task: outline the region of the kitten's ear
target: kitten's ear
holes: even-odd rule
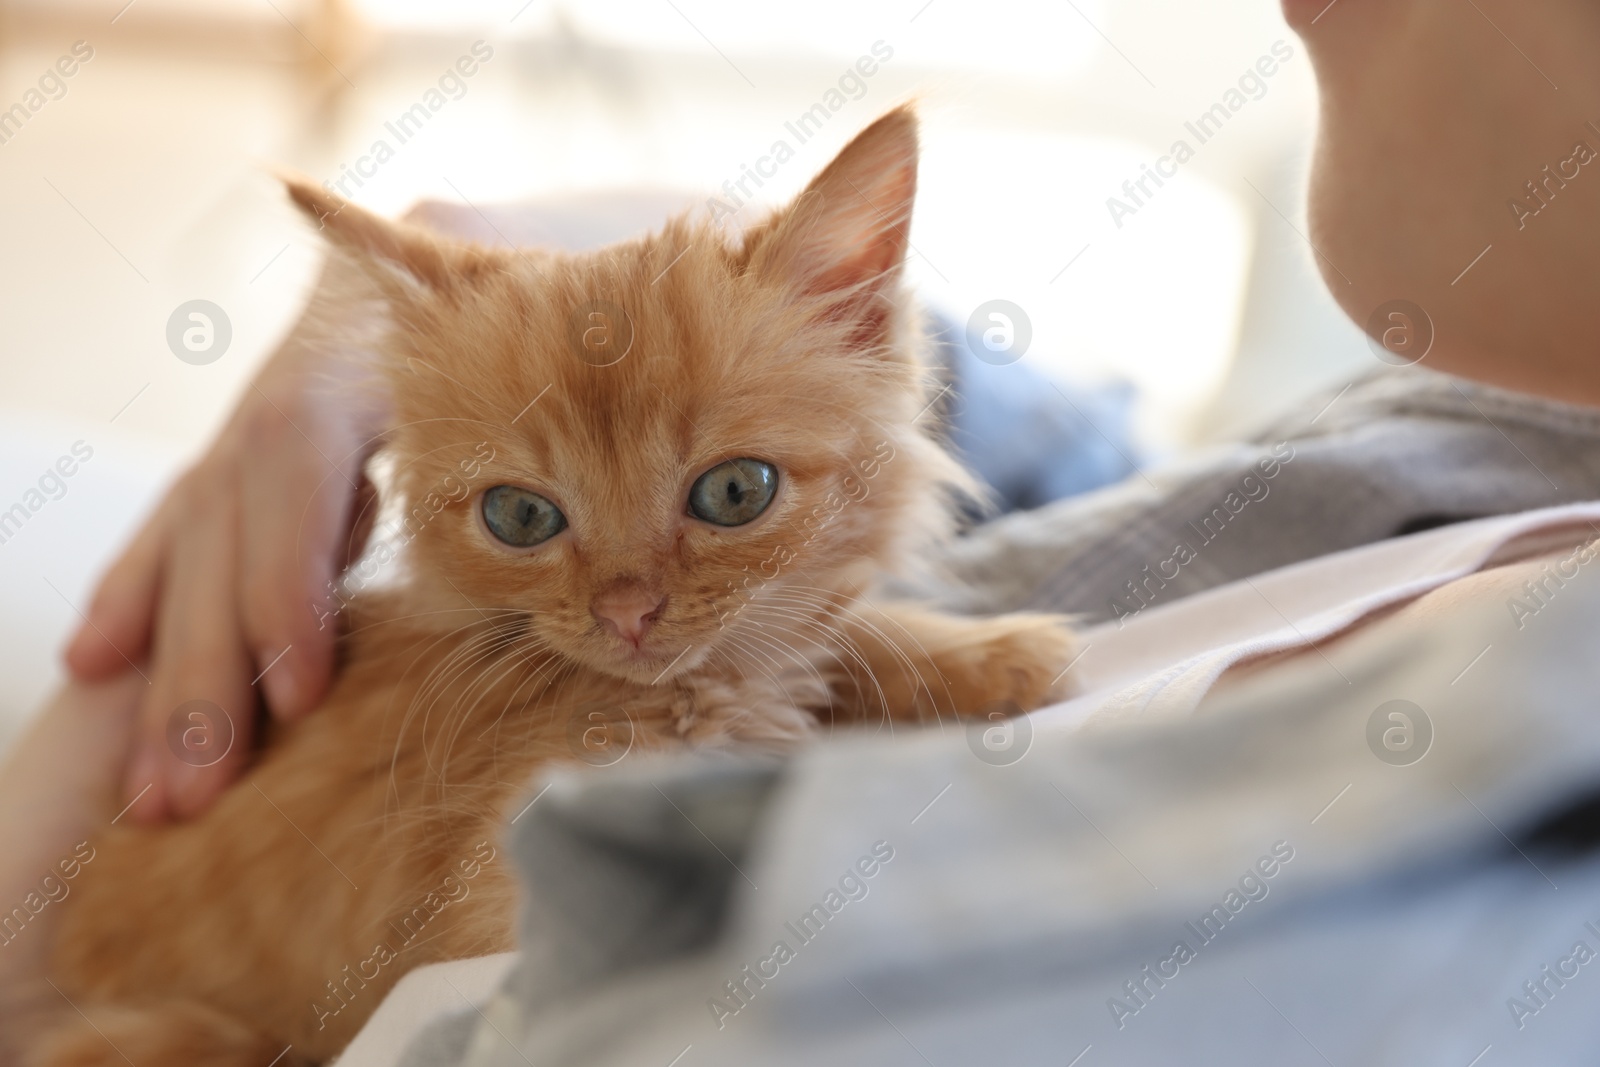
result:
[[[783,276],[811,293],[822,294],[872,288],[872,283],[891,277],[903,261],[916,185],[918,145],[916,113],[908,106],[889,112],[852,140],[803,193],[764,230],[756,234],[751,266],[757,274]]]
[[[395,271],[435,289],[446,288],[452,276],[450,258],[445,244],[426,231],[414,226],[385,219],[361,208],[303,177],[284,174],[283,180],[290,198],[319,227],[326,238],[366,263],[388,269],[391,279]]]

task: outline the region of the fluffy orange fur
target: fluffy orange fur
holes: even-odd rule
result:
[[[290,197],[321,225],[335,254],[328,276],[327,345],[365,351],[383,378],[396,418],[385,443],[393,505],[414,519],[390,587],[355,599],[337,687],[314,716],[272,732],[251,771],[204,816],[183,825],[108,828],[66,907],[53,953],[52,980],[78,1009],[43,1018],[23,1060],[29,1067],[313,1064],[335,1056],[406,969],[511,948],[514,888],[499,833],[540,766],[573,759],[594,712],[630,721],[635,748],[790,743],[841,725],[944,721],[1007,701],[1028,710],[1060,695],[1072,638],[1058,617],[958,618],[874,597],[873,582],[948,531],[949,495],[965,478],[930,435],[929,388],[900,274],[916,178],[916,119],[902,108],[868,128],[789,206],[740,236],[680,217],[655,235],[584,256],[485,248],[375,217],[306,182],[290,182]],[[685,499],[696,477],[732,457],[758,457],[779,470],[773,503],[747,526],[715,526],[688,513]],[[509,550],[485,531],[481,494],[495,485],[526,486],[559,505],[569,526],[533,550]],[[595,604],[621,594],[661,605],[637,647],[600,623]],[[588,318],[596,302],[622,312],[628,324]],[[584,336],[592,321],[614,334]]]

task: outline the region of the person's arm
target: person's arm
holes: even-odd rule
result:
[[[32,916],[25,925],[0,931],[0,989],[42,976],[50,928],[60,909],[51,900],[34,913],[27,903],[50,900],[51,894],[71,896],[71,880],[62,878],[62,863],[72,864],[79,844],[90,840],[118,815],[123,803],[116,788],[134,736],[137,707],[145,685],[135,673],[127,672],[114,681],[96,686],[79,682],[67,684],[33,720],[0,763],[0,914],[10,915],[19,906]]]

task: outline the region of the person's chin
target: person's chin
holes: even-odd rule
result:
[[[1330,0],[1280,0],[1281,6],[1285,20],[1289,26],[1297,32],[1303,32],[1331,6]],[[1349,3],[1357,0],[1333,0],[1334,3]]]

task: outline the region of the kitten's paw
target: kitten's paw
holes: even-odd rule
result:
[[[843,620],[849,649],[839,657],[843,680],[835,683],[836,719],[942,722],[951,717],[985,717],[1026,712],[1069,696],[1077,689],[1068,669],[1077,653],[1077,641],[1064,616],[1035,613],[1017,613],[985,619],[958,616],[912,604],[871,605]]]
[[[1068,669],[1077,654],[1079,642],[1063,617],[1039,614],[1014,614],[985,621],[971,643],[941,658],[939,666],[961,715],[981,714],[1000,702],[1011,702],[1023,713],[1070,697],[1078,688]]]

